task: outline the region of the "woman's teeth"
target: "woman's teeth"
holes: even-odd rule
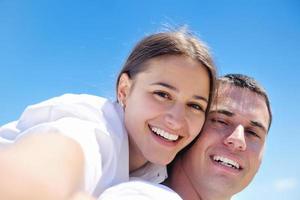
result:
[[[155,127],[151,127],[151,130],[158,135],[164,138],[165,139],[172,141],[176,141],[179,137],[178,135],[171,134],[161,129]]]

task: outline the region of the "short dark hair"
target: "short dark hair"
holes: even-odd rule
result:
[[[229,84],[233,85],[237,87],[249,89],[251,91],[256,93],[264,98],[268,109],[269,117],[269,123],[268,130],[269,130],[271,125],[272,119],[272,114],[271,110],[270,103],[266,90],[262,87],[262,85],[258,83],[255,79],[246,75],[240,74],[227,74],[225,75],[220,77],[217,84]]]

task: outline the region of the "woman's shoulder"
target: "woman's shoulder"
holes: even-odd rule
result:
[[[86,94],[79,94],[68,93],[55,97],[49,99],[33,105],[29,106],[30,107],[48,106],[59,105],[82,104],[99,105],[101,105],[105,103],[110,102],[109,100],[103,97],[98,96],[94,95]]]
[[[95,122],[100,122],[105,120],[105,112],[110,112],[115,113],[112,115],[117,115],[117,112],[114,103],[109,100],[105,98],[93,95],[83,94],[66,94],[32,105],[28,106],[24,111],[18,121],[18,125],[22,130],[40,123],[55,121],[60,119],[69,117],[71,118],[75,118],[86,121]]]

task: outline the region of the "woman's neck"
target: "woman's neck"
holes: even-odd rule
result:
[[[130,139],[129,140],[129,169],[130,173],[140,168],[146,164],[147,162],[146,158],[145,158],[140,150],[136,144]]]

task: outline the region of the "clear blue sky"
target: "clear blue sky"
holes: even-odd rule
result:
[[[274,114],[274,120],[269,136],[264,161],[260,171],[251,185],[244,191],[234,198],[237,200],[269,199],[276,200],[300,200],[300,153],[299,108],[300,97],[299,93],[300,55],[300,1],[294,0],[284,0],[280,1],[272,0],[213,0],[209,1],[191,0],[178,1],[174,0],[153,0],[149,1],[137,0],[132,1],[110,0],[95,1],[53,0],[0,0],[0,72],[1,76],[0,87],[0,125],[18,118],[25,106],[68,92],[77,93],[89,93],[114,98],[114,90],[115,76],[135,42],[145,35],[161,29],[165,24],[173,25],[182,25],[186,24],[204,40],[210,46],[219,69],[219,75],[231,72],[247,74],[254,77],[265,86],[269,93]]]

